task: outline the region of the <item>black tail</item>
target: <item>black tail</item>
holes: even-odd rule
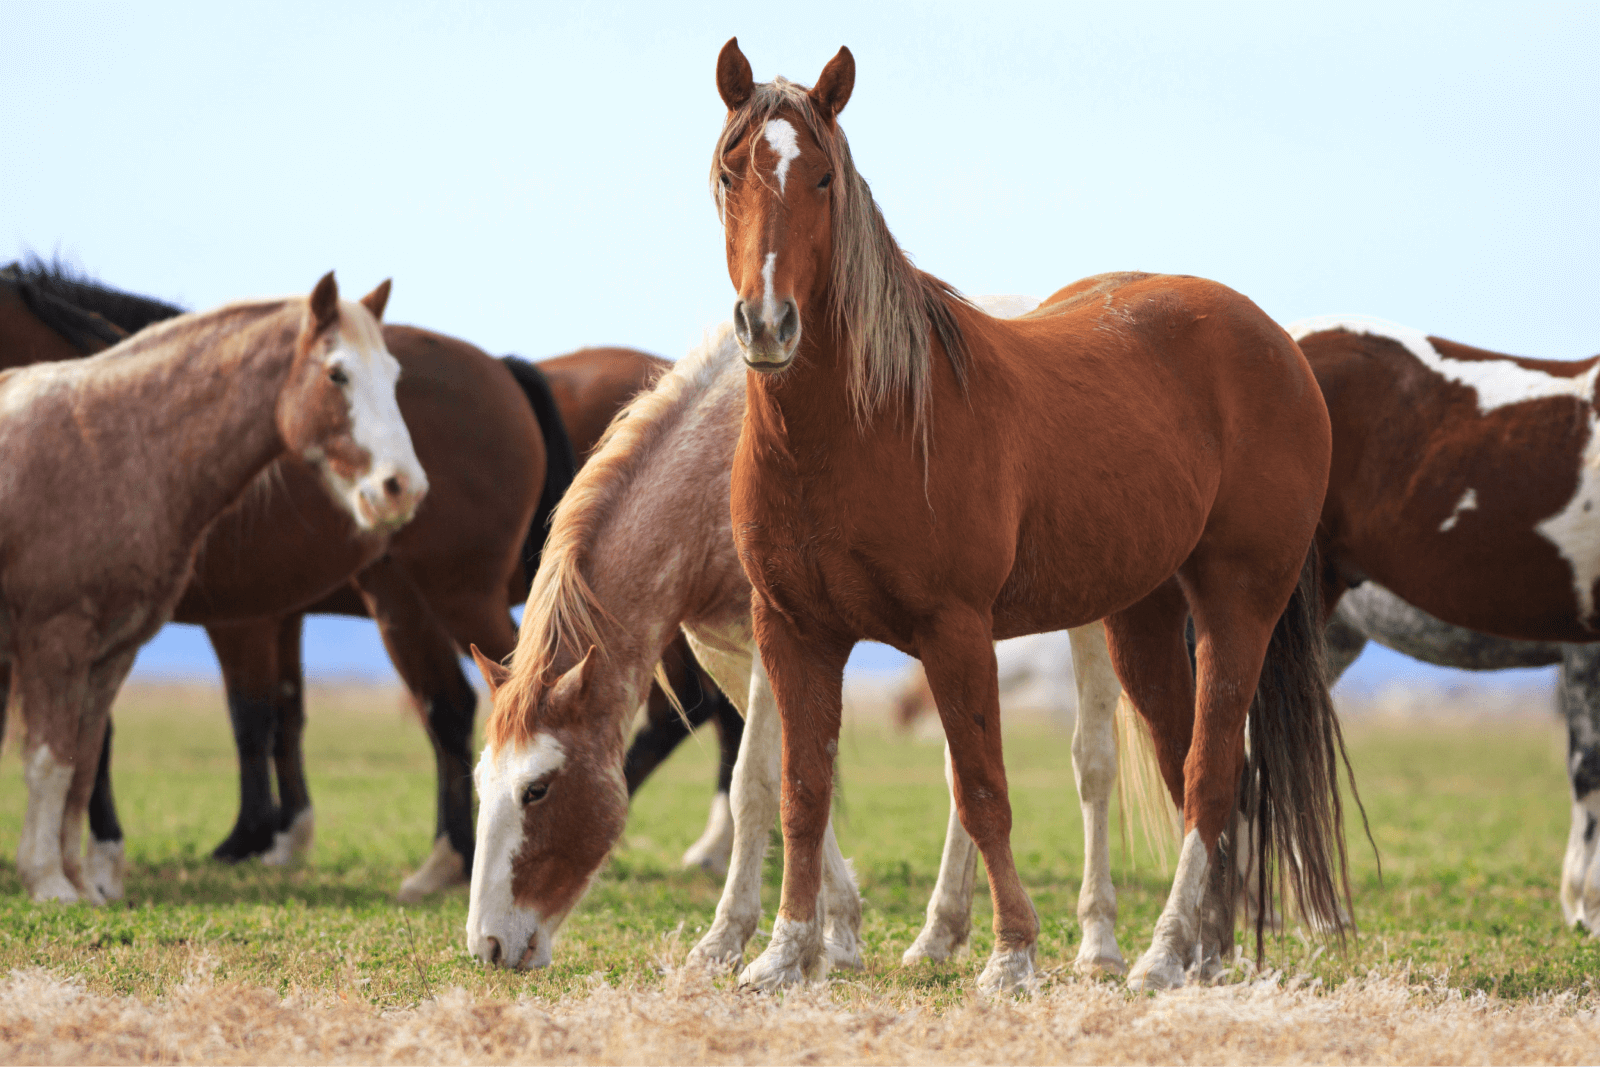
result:
[[[553,510],[571,484],[578,465],[571,442],[545,375],[533,364],[514,355],[502,359],[526,395],[542,431],[547,459],[544,486],[525,541],[522,557],[525,575],[522,596],[526,596],[539,564]]]
[[[1316,930],[1337,933],[1342,943],[1347,929],[1353,925],[1338,770],[1343,761],[1353,797],[1367,826],[1325,676],[1317,550],[1313,545],[1286,610],[1275,625],[1249,716],[1249,753],[1240,791],[1240,810],[1251,830],[1247,847],[1253,853],[1247,874],[1241,874],[1238,863],[1226,862],[1231,882],[1246,876],[1255,882],[1257,961],[1261,960],[1265,928],[1274,898],[1286,903],[1285,886],[1292,889],[1303,918]]]

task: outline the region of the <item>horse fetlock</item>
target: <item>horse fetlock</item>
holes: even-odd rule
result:
[[[824,942],[830,967],[851,970],[864,970],[864,963],[860,951],[860,943],[858,935],[859,915],[855,924],[838,920],[830,913],[825,925]]]
[[[902,956],[903,965],[910,966],[925,960],[942,961],[951,957],[966,948],[970,940],[971,921],[968,914],[940,914],[930,915],[913,943]]]
[[[1083,939],[1073,965],[1074,972],[1084,976],[1093,977],[1108,975],[1121,976],[1127,972],[1127,965],[1115,938],[1113,922],[1100,919],[1092,918],[1081,923]]]
[[[1135,991],[1160,991],[1181,987],[1186,981],[1186,970],[1183,960],[1169,950],[1159,946],[1153,946],[1137,962],[1128,976],[1127,987]]]
[[[314,842],[314,812],[308,807],[296,814],[286,829],[274,831],[272,846],[260,856],[262,863],[271,866],[288,866],[307,855]]]
[[[398,902],[406,904],[418,902],[435,892],[454,885],[466,882],[468,877],[466,861],[450,842],[448,837],[442,835],[436,839],[429,856],[415,873],[403,880],[398,895]]]
[[[92,840],[85,863],[85,875],[87,882],[106,900],[121,900],[124,894],[125,854],[123,840]]]
[[[997,944],[977,982],[980,992],[992,995],[1006,994],[1035,984],[1036,942],[1021,946],[1001,942]]]
[[[77,903],[81,898],[76,886],[59,870],[30,879],[25,877],[24,882],[28,887],[30,897],[34,903],[43,903],[53,901],[63,903]]]
[[[740,973],[739,987],[767,991],[823,980],[829,963],[823,941],[821,920],[817,917],[803,921],[790,920],[780,916],[774,920],[772,937],[766,950]]]
[[[687,960],[689,964],[702,966],[715,971],[726,971],[737,970],[743,962],[744,948],[754,927],[741,931],[735,923],[725,922],[719,917],[713,924],[711,928],[689,952]]]

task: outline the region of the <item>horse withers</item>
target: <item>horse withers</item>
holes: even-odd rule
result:
[[[335,498],[362,528],[397,527],[409,519],[429,487],[394,398],[399,366],[385,348],[374,312],[387,299],[387,282],[359,303],[341,301],[331,272],[304,298],[241,302],[171,320],[92,358],[13,369],[0,374],[0,450],[8,457],[0,489],[0,649],[13,669],[8,707],[21,710],[29,801],[17,861],[23,883],[34,900],[104,900],[84,874],[80,847],[84,810],[98,765],[109,705],[141,645],[169,618],[192,569],[197,545],[208,527],[276,457],[292,451],[317,468]]]
[[[732,518],[751,592],[754,633],[782,713],[785,864],[782,904],[767,951],[744,971],[744,982],[763,988],[801,981],[823,955],[817,898],[846,658],[857,640],[877,639],[923,660],[950,746],[960,819],[983,855],[994,901],[996,945],[979,985],[1012,989],[1032,976],[1039,924],[1013,862],[992,640],[1105,620],[1112,661],[1129,697],[1154,733],[1163,776],[1186,821],[1173,893],[1129,983],[1149,989],[1180,984],[1198,947],[1210,957],[1232,943],[1230,830],[1242,797],[1261,880],[1283,871],[1315,925],[1342,931],[1348,894],[1335,766],[1342,743],[1323,675],[1312,540],[1326,487],[1331,446],[1328,417],[1311,371],[1291,338],[1245,297],[1204,279],[1138,274],[1104,275],[1071,285],[1019,320],[990,319],[899,251],[854,164],[836,118],[854,88],[854,59],[842,48],[809,91],[784,80],[758,85],[734,40],[718,57],[716,84],[729,111],[712,159],[711,184],[723,225],[736,328],[750,371],[748,402],[732,475]],[[1191,612],[1198,637],[1198,687],[1183,639]]]

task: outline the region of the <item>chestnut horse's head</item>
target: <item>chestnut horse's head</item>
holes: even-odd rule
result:
[[[855,72],[853,56],[845,47],[827,64],[814,88],[807,90],[781,79],[758,86],[735,38],[728,41],[717,60],[717,87],[730,113],[712,163],[713,191],[724,223],[728,269],[738,296],[732,317],[747,365],[759,371],[781,371],[793,361],[801,339],[801,322],[810,308],[821,304],[835,269],[835,213],[845,206],[840,201],[865,190],[852,188],[856,175],[834,120],[850,98]]]
[[[311,293],[297,341],[295,360],[277,401],[277,424],[288,451],[305,459],[321,472],[331,492],[362,529],[395,528],[409,520],[428,489],[428,480],[418,460],[397,403],[395,389],[401,368],[387,349],[379,325],[391,284],[386,280],[358,303],[340,300],[333,272],[327,273]]]
[[[600,652],[592,646],[577,664],[552,679],[538,672],[522,678],[520,645],[518,678],[472,649],[496,705],[487,727],[486,744],[475,773],[479,807],[467,929],[468,950],[485,963],[512,968],[544,967],[550,963],[555,935],[622,832],[627,818],[628,796],[623,774],[623,735],[617,727],[596,729],[589,708],[610,698],[605,679],[596,677]]]

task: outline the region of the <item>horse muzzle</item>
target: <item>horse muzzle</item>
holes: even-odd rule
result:
[[[552,962],[553,935],[546,932],[538,922],[526,931],[519,928],[522,924],[511,923],[507,929],[489,929],[489,924],[480,924],[476,930],[469,930],[468,950],[481,962],[490,966],[516,970],[544,969]]]
[[[369,529],[397,529],[409,521],[427,493],[429,486],[426,476],[419,468],[409,472],[396,465],[386,465],[381,469],[373,471],[358,482],[353,493],[356,517],[359,523]]]
[[[766,309],[767,301],[758,306],[741,299],[735,304],[734,315],[735,336],[741,347],[746,364],[751,369],[766,373],[781,371],[791,363],[797,350],[801,332],[800,318],[796,302],[791,298]],[[768,310],[772,313],[770,320],[763,312]]]

